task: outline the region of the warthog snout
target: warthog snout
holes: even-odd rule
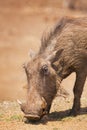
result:
[[[39,120],[40,118],[41,117],[37,115],[27,114],[29,115],[25,115],[24,117],[30,120]]]
[[[38,102],[34,102],[30,103],[30,106],[28,103],[24,103],[20,104],[22,112],[24,113],[24,117],[30,120],[39,120],[43,115],[47,114],[46,108],[47,106],[47,104],[44,98],[42,96],[41,100],[38,100]]]

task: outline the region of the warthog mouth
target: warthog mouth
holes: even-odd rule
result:
[[[32,121],[36,121],[40,120],[43,116],[48,114],[48,112],[46,110],[41,116],[33,114],[25,114],[24,117],[29,120]]]
[[[32,120],[36,121],[40,119],[40,116],[37,115],[27,114],[23,116],[29,120],[31,120],[34,121]]]

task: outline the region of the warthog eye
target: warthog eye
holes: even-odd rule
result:
[[[49,74],[49,70],[47,65],[43,65],[41,69],[41,73],[45,75],[48,75]]]

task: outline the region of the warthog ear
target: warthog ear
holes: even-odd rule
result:
[[[57,61],[58,61],[59,57],[60,59],[61,52],[62,54],[63,49],[59,49],[61,50],[55,51],[50,55],[49,56],[48,58],[47,56],[47,61],[48,59],[51,63],[52,64]]]
[[[58,69],[58,68],[57,64],[60,57],[63,51],[63,49],[60,49],[60,50],[53,52],[53,53],[49,60],[51,63],[51,64],[55,71],[59,70]]]
[[[56,60],[57,62],[60,57],[63,51],[63,49],[59,49],[61,50],[56,51],[54,56],[51,62],[52,63],[56,62]]]

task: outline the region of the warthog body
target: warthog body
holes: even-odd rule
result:
[[[29,119],[37,120],[39,119],[45,114],[49,113],[50,108],[53,100],[60,86],[61,81],[68,76],[73,72],[77,73],[76,74],[76,79],[73,91],[74,93],[74,99],[73,106],[71,112],[71,114],[77,115],[80,109],[80,100],[87,74],[87,18],[80,18],[74,19],[66,18],[62,18],[58,23],[52,32],[43,36],[41,42],[41,46],[38,54],[29,62],[27,64],[25,67],[26,75],[27,73],[28,87],[27,101],[26,104],[22,104],[21,107],[22,111],[25,113],[25,117]]]

